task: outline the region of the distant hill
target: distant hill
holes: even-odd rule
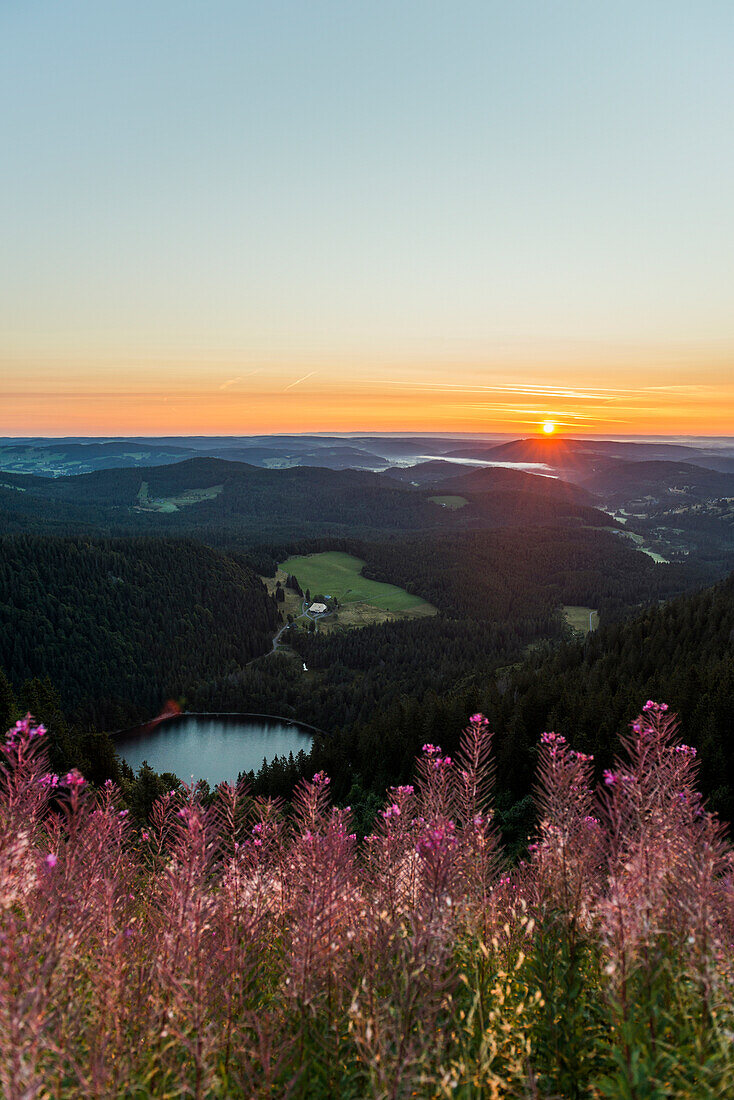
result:
[[[484,473],[481,492],[471,492],[468,506],[452,513],[431,501],[431,488],[413,489],[385,476],[363,471],[340,471],[304,466],[275,470],[201,456],[172,465],[138,469],[117,469],[64,478],[48,479],[9,475],[5,489],[0,478],[0,518],[7,533],[34,532],[64,534],[86,533],[107,535],[136,534],[195,536],[216,545],[250,545],[319,537],[370,537],[423,531],[536,524],[582,523],[588,526],[609,525],[609,519],[585,504],[586,493],[510,469]],[[499,487],[493,494],[485,488],[489,483]]]
[[[428,485],[437,483],[447,478],[453,478],[461,468],[457,463],[437,459],[419,463],[412,466],[391,467],[383,471],[383,476],[389,477],[404,484]]]
[[[604,495],[611,499],[627,500],[632,496],[651,495],[668,499],[675,497],[683,501],[693,499],[709,499],[713,497],[734,497],[734,474],[721,473],[688,463],[669,461],[646,461],[625,463],[596,472],[583,482],[593,492]]]
[[[485,455],[488,461],[542,464],[552,469],[568,470],[587,469],[591,463],[614,461],[614,459],[600,456],[584,442],[560,436],[539,436],[498,445],[488,450]]]
[[[578,439],[555,435],[530,437],[492,446],[481,442],[453,450],[450,456],[495,461],[526,463],[541,463],[557,470],[574,471],[592,468],[596,470],[602,469],[604,461],[611,465],[617,462],[625,463],[656,460],[685,462],[723,472],[734,471],[734,458],[718,452],[681,444]]]
[[[83,442],[42,440],[42,441],[12,443],[7,441],[0,443],[0,470],[54,477],[84,473],[96,470],[157,465],[178,462],[184,457],[196,455],[196,450],[191,447],[160,443],[149,443],[126,441]]]
[[[261,541],[285,538],[413,530],[443,525],[449,521],[427,498],[374,473],[350,470],[337,471],[307,466],[276,470],[201,456],[168,466],[100,471],[74,477],[51,479],[13,476],[4,490],[0,479],[0,519],[6,532],[31,530],[70,534],[94,529],[105,534],[145,533],[192,534],[203,537],[238,538]]]
[[[463,493],[479,493],[516,490],[525,492],[536,493],[549,498],[593,504],[593,499],[590,493],[578,486],[550,476],[526,472],[521,470],[497,466],[499,467],[482,467],[455,474],[441,483],[442,492]]]

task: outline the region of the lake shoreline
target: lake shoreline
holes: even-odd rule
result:
[[[308,723],[292,718],[284,716],[252,712],[204,712],[182,711],[178,713],[150,719],[146,722],[114,731],[108,734],[112,739],[124,736],[132,736],[138,733],[142,734],[164,723],[169,723],[177,720],[195,718],[224,719],[250,719],[257,718],[264,719],[310,730],[327,737],[332,736],[327,731]]]

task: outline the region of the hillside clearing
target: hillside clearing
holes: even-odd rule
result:
[[[591,630],[596,630],[599,624],[599,616],[597,610],[589,607],[570,605],[563,605],[562,611],[569,626],[575,631],[582,634],[586,634]]]
[[[354,556],[340,551],[329,551],[318,554],[292,557],[280,565],[276,579],[284,583],[288,573],[295,576],[304,592],[308,589],[312,597],[318,594],[335,598],[339,604],[338,618],[331,624],[325,619],[322,626],[357,626],[399,617],[419,617],[436,614],[436,608],[421,598],[411,594],[395,585],[368,579],[360,573],[365,562]],[[270,579],[267,586],[272,589],[276,583]]]
[[[214,499],[223,491],[223,484],[215,485],[211,487],[185,490],[174,496],[152,499],[149,495],[148,483],[143,480],[138,494],[139,510],[152,511],[168,514],[178,511],[180,508]]]

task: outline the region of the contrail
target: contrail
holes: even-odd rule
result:
[[[226,381],[219,386],[219,390],[223,391],[234,385],[239,383],[252,376],[261,373],[261,367],[252,371],[243,376],[238,376]]]
[[[317,373],[317,371],[311,371],[311,372],[300,378],[296,380],[284,388],[282,392],[286,392],[291,389],[305,381]]]

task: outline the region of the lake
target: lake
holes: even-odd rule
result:
[[[224,780],[235,782],[239,773],[260,768],[264,757],[269,763],[274,757],[310,751],[312,738],[307,729],[287,720],[247,715],[184,715],[159,722],[156,726],[120,733],[114,739],[115,747],[122,758],[135,770],[145,761],[157,772],[172,772],[185,782],[195,779],[206,779],[212,786]]]

